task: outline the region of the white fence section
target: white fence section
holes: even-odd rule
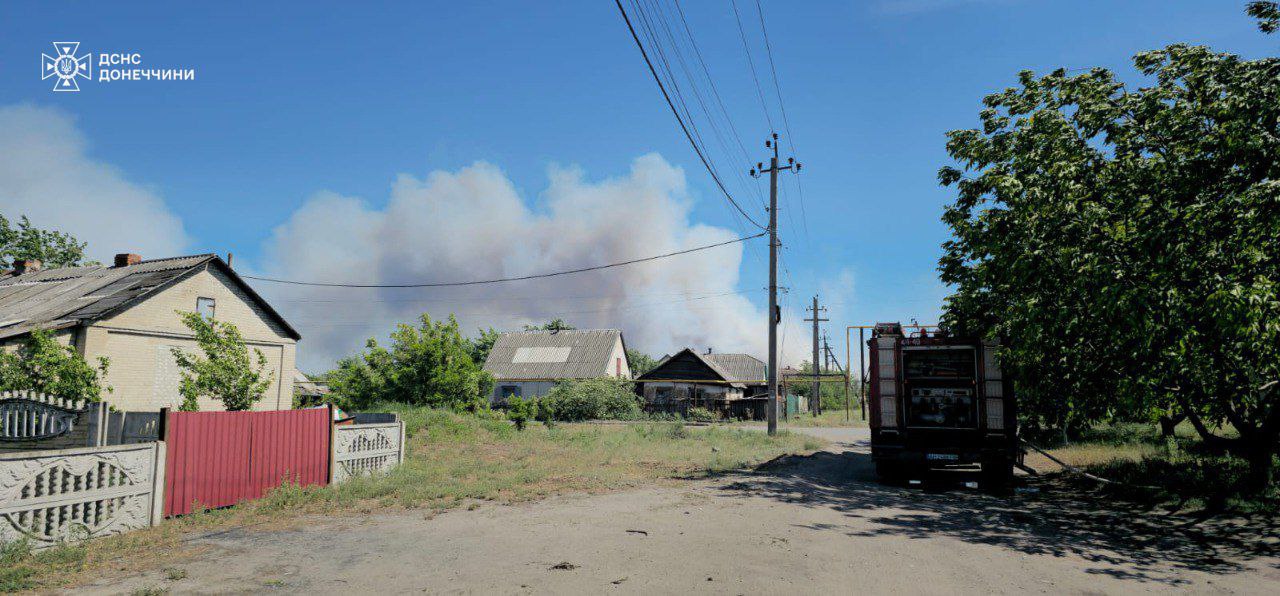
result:
[[[144,444],[0,454],[0,541],[10,541],[27,537],[36,548],[51,546],[62,540],[103,536],[154,525],[160,521],[163,511],[165,452],[163,443]]]
[[[0,391],[0,440],[36,440],[60,436],[72,431],[79,415],[87,411],[88,401],[77,401],[44,395],[39,393],[22,391]]]
[[[403,421],[390,423],[343,425],[333,427],[331,470],[333,484],[340,483],[352,477],[387,471],[403,462],[405,449],[405,434]]]

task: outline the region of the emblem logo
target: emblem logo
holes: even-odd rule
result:
[[[80,90],[76,78],[81,77],[91,80],[92,53],[81,57],[75,56],[80,42],[53,42],[56,52],[56,56],[50,56],[42,53],[42,80],[57,77],[52,91],[61,92],[74,92]]]

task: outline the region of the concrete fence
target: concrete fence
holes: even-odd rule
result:
[[[105,536],[158,524],[165,515],[166,500],[173,502],[178,492],[166,478],[166,470],[174,465],[166,440],[147,443],[0,453],[0,543],[29,538],[34,548],[45,548],[63,541]],[[309,453],[319,452],[323,476],[334,484],[359,476],[389,471],[404,461],[406,447],[404,422],[327,426],[329,442],[309,443]],[[185,467],[207,470],[205,486],[229,486],[235,479],[217,464],[228,459],[227,453],[177,451]],[[298,429],[270,429],[261,439],[290,436]],[[221,418],[238,414],[273,414],[286,416],[297,412],[266,413],[211,413]],[[225,429],[214,429],[209,432],[222,435]],[[270,477],[271,483],[278,482],[279,475]],[[288,467],[297,468],[294,461]]]
[[[403,462],[405,453],[405,433],[403,421],[387,423],[346,425],[333,426],[333,431],[331,464],[330,464],[332,483],[336,484],[357,476],[388,471]]]
[[[153,525],[161,520],[165,447],[163,443],[145,444],[0,454],[0,542],[28,538],[36,549],[51,546],[60,541],[109,535]]]

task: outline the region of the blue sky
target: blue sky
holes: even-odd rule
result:
[[[655,153],[683,173],[685,185],[675,192],[689,209],[679,224],[741,231],[668,112],[611,1],[590,2],[396,3],[315,2],[268,6],[257,3],[77,3],[7,2],[0,6],[0,107],[26,106],[9,116],[28,138],[40,138],[46,118],[65,130],[74,157],[179,220],[182,232],[172,243],[187,252],[234,252],[247,269],[280,273],[278,229],[319,196],[357,197],[372,212],[386,207],[402,174],[425,184],[433,172],[459,172],[478,162],[492,164],[536,217],[555,203],[548,172],[572,169],[595,191],[610,188],[606,181],[635,174],[636,159]],[[1129,55],[1183,40],[1253,57],[1275,53],[1278,40],[1258,34],[1239,1],[848,0],[841,2],[763,2],[797,159],[805,163],[803,207],[793,181],[785,181],[781,219],[793,309],[818,290],[832,301],[833,338],[843,324],[914,317],[932,322],[944,292],[933,271],[946,233],[938,218],[950,194],[936,185],[935,172],[946,163],[944,131],[975,125],[982,95],[1012,84],[1017,71],[1104,66],[1130,77]],[[685,0],[682,7],[744,144],[755,160],[767,155],[761,143],[769,128],[748,69],[729,2]],[[145,66],[195,68],[197,80],[186,82],[83,82],[79,93],[54,93],[37,75],[39,54],[68,39],[93,52],[140,52]],[[764,298],[763,242],[742,254],[738,277],[722,281],[757,308]],[[753,1],[738,0],[775,124],[781,127]],[[27,187],[0,180],[0,213],[13,217]],[[733,177],[754,165],[713,145],[711,150]],[[122,245],[130,240],[66,224],[80,235]],[[756,199],[737,179],[732,187],[748,206]],[[652,341],[656,354],[674,347],[665,335]],[[665,285],[672,294],[709,288]],[[58,212],[35,223],[58,226]],[[100,255],[128,248],[94,246]],[[24,152],[24,144],[8,144],[4,150]],[[454,233],[426,228],[424,236]]]

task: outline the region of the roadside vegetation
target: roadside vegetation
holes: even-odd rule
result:
[[[1104,423],[1086,430],[1078,439],[1065,444],[1059,441],[1037,444],[1062,462],[1110,482],[1101,482],[1073,473],[1062,474],[1063,479],[1074,489],[1097,492],[1108,498],[1119,498],[1173,511],[1210,514],[1224,512],[1246,515],[1259,514],[1273,517],[1280,513],[1280,487],[1273,485],[1260,493],[1251,487],[1249,462],[1207,448],[1191,424],[1183,423],[1170,430],[1148,423]],[[1042,473],[1055,473],[1063,470],[1060,465],[1033,451],[1027,455],[1026,464]],[[1224,435],[1234,434],[1231,429],[1219,430]]]
[[[955,163],[939,170],[939,181],[956,193],[942,220],[952,230],[940,262],[941,280],[955,290],[946,300],[942,324],[954,334],[1004,338],[1003,368],[1016,379],[1021,420],[1033,440],[1056,436],[1058,444],[1088,443],[1099,424],[1159,423],[1167,438],[1180,445],[1172,429],[1185,420],[1198,439],[1194,447],[1113,472],[1196,483],[1184,474],[1204,474],[1204,484],[1231,494],[1243,474],[1246,491],[1260,499],[1273,492],[1280,439],[1280,215],[1280,141],[1275,124],[1280,113],[1280,58],[1249,59],[1199,46],[1176,44],[1132,57],[1141,84],[1127,87],[1123,77],[1103,68],[1018,73],[1017,85],[985,97],[976,128],[948,132],[947,150]],[[1250,2],[1247,8],[1265,34],[1276,31],[1277,2]]]
[[[678,423],[644,423],[631,425],[531,424],[522,432],[503,416],[492,413],[470,414],[403,404],[374,404],[377,410],[398,412],[406,423],[408,450],[405,463],[388,474],[355,479],[332,487],[281,486],[263,499],[220,510],[204,511],[169,520],[156,527],[33,553],[25,543],[0,544],[0,591],[45,589],[81,583],[106,572],[130,572],[171,565],[180,570],[180,559],[200,552],[186,540],[202,533],[237,527],[286,527],[306,515],[340,515],[371,512],[381,509],[421,509],[428,515],[448,509],[485,503],[511,503],[571,492],[598,492],[697,477],[755,466],[782,455],[820,449],[823,441],[786,432],[772,438],[762,432],[720,427],[688,428]]]

